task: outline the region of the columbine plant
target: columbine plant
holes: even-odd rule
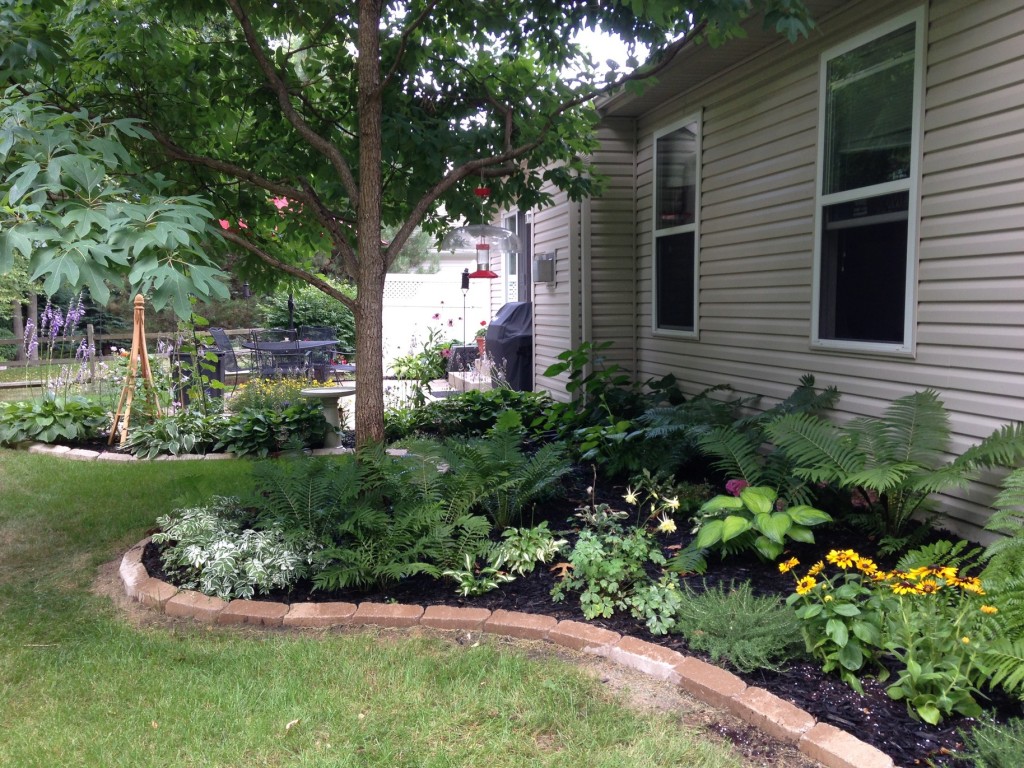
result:
[[[885,680],[889,674],[883,661],[893,662],[898,677],[886,690],[894,700],[906,700],[909,712],[934,725],[953,712],[974,718],[981,714],[977,687],[986,677],[982,661],[983,639],[998,633],[993,624],[998,609],[982,602],[984,591],[981,581],[947,565],[927,565],[906,570],[885,571],[853,550],[831,550],[825,559],[835,572],[826,575],[826,563],[819,561],[797,580],[795,593],[786,600],[789,605],[796,605],[808,651],[818,658],[826,671],[839,670],[844,680],[860,691],[858,675],[869,661],[875,662],[878,679]],[[799,564],[794,557],[779,566],[781,572],[791,572]]]

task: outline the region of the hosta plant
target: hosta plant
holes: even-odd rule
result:
[[[788,540],[809,543],[814,543],[812,527],[831,520],[831,516],[821,510],[805,505],[783,507],[777,503],[778,495],[774,488],[749,486],[741,489],[737,495],[720,495],[711,499],[700,508],[696,522],[695,549],[716,549],[724,555],[753,549],[766,560],[773,561],[781,555]]]
[[[96,439],[110,426],[111,420],[105,408],[84,398],[78,397],[57,397],[48,392],[40,400],[9,403],[0,403],[0,445],[12,445],[20,442],[33,440],[48,443],[75,443]]]

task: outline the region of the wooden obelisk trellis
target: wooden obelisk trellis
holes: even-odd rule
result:
[[[161,413],[157,398],[148,356],[145,334],[145,320],[144,297],[140,294],[134,298],[134,329],[127,373],[113,421],[107,444],[112,444],[115,434],[120,432],[120,444],[124,444],[128,434],[131,411],[140,367],[145,397],[151,404],[154,412],[158,417]]]

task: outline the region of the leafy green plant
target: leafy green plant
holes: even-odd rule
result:
[[[208,417],[199,412],[191,410],[183,410],[174,414],[155,419],[151,423],[133,426],[124,444],[136,457],[152,459],[160,455],[176,455],[193,453],[204,454],[212,450],[218,441],[218,437],[221,421],[217,415]]]
[[[456,592],[464,597],[477,596],[492,591],[502,584],[511,582],[515,579],[514,575],[502,571],[497,567],[490,564],[482,566],[478,566],[474,557],[466,553],[463,568],[459,569],[447,569],[442,572],[443,576],[453,579],[457,586]]]
[[[432,381],[445,378],[447,374],[448,359],[454,342],[441,340],[446,334],[441,328],[433,327],[428,330],[427,338],[422,342],[420,351],[396,358],[391,363],[392,372],[399,379],[411,380],[416,383],[412,393],[412,407],[420,407],[424,405]]]
[[[977,700],[978,684],[986,678],[983,640],[995,631],[997,608],[979,601],[984,592],[981,581],[960,571],[954,564],[969,560],[971,553],[961,554],[966,545],[939,544],[905,556],[895,571],[883,572],[875,563],[852,550],[831,550],[825,560],[840,570],[836,575],[824,575],[825,562],[816,563],[797,583],[796,591],[786,601],[797,606],[808,651],[823,663],[825,671],[837,670],[850,685],[860,690],[859,674],[868,661],[887,662],[877,667],[880,680],[888,679],[888,665],[894,667],[896,679],[886,689],[891,698],[906,701],[910,713],[933,725],[953,712],[974,718],[982,712]],[[779,567],[789,571],[798,564],[794,558]]]
[[[509,528],[502,532],[502,539],[493,550],[492,563],[497,568],[506,566],[511,573],[521,575],[532,573],[537,563],[547,563],[562,551],[568,542],[564,539],[558,538],[548,529],[547,520],[531,528]]]
[[[812,483],[832,483],[851,492],[868,511],[861,520],[886,537],[883,551],[894,551],[906,545],[909,527],[915,514],[930,512],[931,495],[956,487],[963,487],[980,468],[1008,465],[1024,454],[1024,423],[1005,426],[951,461],[945,459],[950,440],[950,424],[946,409],[934,391],[926,390],[899,399],[891,404],[880,418],[858,418],[842,426],[836,426],[812,414],[803,413],[787,415],[765,426],[767,435],[794,463],[796,475]]]
[[[240,385],[227,403],[227,410],[233,413],[239,413],[245,411],[269,411],[280,410],[293,404],[305,401],[300,391],[310,384],[304,379],[285,377],[271,378],[253,377]]]
[[[389,440],[394,441],[417,435],[435,436],[440,438],[461,436],[466,437],[481,436],[495,425],[500,415],[507,411],[514,411],[520,415],[528,432],[531,424],[539,419],[552,402],[546,393],[519,391],[500,387],[485,391],[471,390],[439,400],[429,402],[418,408],[404,408],[388,410],[385,415],[386,435]]]
[[[675,614],[675,630],[684,636],[690,649],[707,653],[715,663],[723,659],[740,671],[749,672],[759,669],[777,669],[779,665],[801,654],[800,621],[793,612],[776,598],[755,596],[749,582],[733,583],[728,586],[721,584],[698,591],[686,584]]]
[[[71,444],[97,439],[110,427],[111,420],[105,409],[100,405],[81,397],[57,398],[53,393],[45,393],[39,400],[8,403],[0,403],[0,445],[12,445],[26,441]]]
[[[610,618],[616,611],[630,609],[631,599],[636,591],[647,587],[650,581],[645,569],[648,563],[659,566],[665,565],[665,557],[649,531],[640,526],[627,531],[613,529],[601,532],[588,530],[582,530],[568,558],[569,566],[551,591],[554,602],[564,601],[567,592],[578,592],[583,613],[588,620],[599,617]]]
[[[742,489],[737,496],[719,495],[706,502],[698,511],[696,535],[693,545],[697,549],[716,549],[724,555],[753,549],[765,560],[775,560],[781,555],[788,540],[810,543],[815,542],[811,527],[832,520],[827,513],[806,505],[778,508],[778,493],[771,488],[750,486]]]
[[[466,441],[450,440],[441,444],[417,443],[414,450],[433,456],[447,467],[449,492],[468,500],[471,507],[483,510],[500,530],[518,523],[527,509],[537,501],[557,494],[559,480],[571,469],[564,446],[559,443],[548,443],[530,454],[521,449],[520,415],[510,411],[502,415],[485,437]]]
[[[156,521],[162,530],[152,536],[153,543],[169,545],[160,553],[165,569],[181,587],[224,599],[251,598],[258,592],[266,593],[276,589],[289,589],[313,570],[315,543],[312,539],[292,536],[278,526],[259,531],[252,529],[249,513],[238,505],[237,499],[214,497],[208,506],[178,510]]]
[[[975,768],[1018,768],[1024,749],[1024,719],[1010,719],[1005,725],[993,722],[982,722],[969,731],[960,731],[965,747],[956,753],[957,758],[968,763]]]
[[[219,439],[213,450],[228,451],[240,456],[250,454],[262,457],[298,444],[307,447],[322,447],[327,426],[319,405],[304,401],[289,406],[280,411],[246,410],[232,415],[223,422]]]
[[[784,416],[795,414],[813,415],[834,407],[839,398],[838,390],[833,387],[818,391],[813,375],[805,374],[791,394],[770,409],[737,419],[730,424],[717,424],[708,429],[698,425],[690,428],[701,451],[713,459],[713,465],[727,477],[742,479],[749,485],[776,488],[788,504],[812,504],[813,496],[805,480],[796,475],[792,458],[782,451],[765,448],[769,440],[767,430],[768,426]],[[753,404],[760,398],[756,397],[729,403],[735,411]]]
[[[289,322],[294,322],[295,327],[304,326],[318,326],[334,328],[340,349],[350,350],[355,348],[355,320],[353,314],[344,304],[311,285],[302,284],[291,287],[292,309],[289,311],[289,291],[280,290],[260,301],[259,308],[262,325],[268,328],[289,328]],[[327,279],[327,283],[351,298],[355,298],[355,288],[343,282]]]
[[[385,585],[412,574],[423,573],[438,578],[447,570],[458,570],[464,565],[466,554],[475,557],[487,546],[490,523],[486,518],[470,513],[467,499],[447,494],[446,478],[433,463],[419,456],[393,457],[386,454],[380,445],[361,449],[356,459],[357,475],[354,481],[359,493],[346,501],[332,528],[333,544],[321,551],[325,566],[315,577],[316,586],[327,589],[374,584]]]

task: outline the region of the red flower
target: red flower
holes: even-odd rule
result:
[[[222,229],[227,230],[229,230],[231,226],[229,221],[222,219],[221,218],[218,222]]]

